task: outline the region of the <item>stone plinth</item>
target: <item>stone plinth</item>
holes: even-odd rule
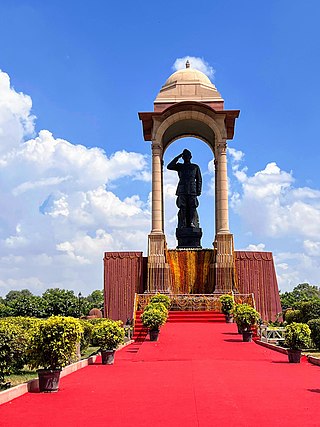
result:
[[[176,231],[176,236],[178,241],[178,245],[177,247],[178,249],[187,248],[197,248],[201,249],[201,244],[202,230],[201,228],[191,227],[186,227],[184,228],[177,228]]]

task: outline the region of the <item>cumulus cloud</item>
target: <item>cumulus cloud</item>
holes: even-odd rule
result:
[[[294,181],[293,174],[282,170],[273,162],[266,165],[265,169],[257,172],[252,176],[248,176],[245,170],[236,170],[235,175],[242,186],[242,193],[240,197],[238,193],[233,199],[233,207],[238,212],[254,233],[263,233],[269,236],[282,236],[290,234],[295,234],[296,236],[311,237],[320,235],[320,196],[319,192],[309,189],[298,189],[293,187]],[[255,215],[250,214],[255,211]]]
[[[231,208],[240,218],[243,225],[244,233],[250,236],[257,236],[265,241],[268,241],[273,250],[276,260],[276,266],[280,285],[282,290],[287,290],[304,281],[315,284],[319,284],[320,252],[320,194],[319,190],[307,187],[296,187],[293,172],[283,170],[274,162],[268,163],[264,169],[249,175],[247,167],[243,164],[244,160],[244,153],[229,149],[233,177],[231,196]],[[264,244],[257,245],[249,245],[250,250],[264,250]],[[286,252],[282,249],[286,247]]]
[[[247,251],[265,251],[265,244],[261,243],[257,244],[250,244],[244,249]]]
[[[211,65],[206,61],[203,58],[190,56],[184,56],[186,57],[177,58],[174,63],[172,67],[173,70],[175,71],[186,68],[187,59],[190,63],[190,66],[193,68],[198,70],[202,72],[210,78],[213,78],[214,76],[215,71]]]
[[[28,287],[34,292],[41,292],[52,285],[89,292],[102,286],[102,259],[104,251],[121,250],[145,250],[150,223],[150,203],[137,194],[121,198],[114,193],[120,179],[146,182],[150,181],[149,159],[143,154],[121,150],[108,156],[101,148],[89,148],[55,137],[48,129],[35,133],[35,116],[31,113],[32,98],[11,88],[9,76],[0,71],[0,195],[2,202],[0,217],[0,294],[5,294],[9,289]]]
[[[10,80],[9,75],[0,70],[0,150],[0,154],[5,153],[15,147],[27,136],[31,136],[34,131],[35,116],[30,113],[32,106],[32,101],[30,97],[22,93],[18,93],[10,87]]]

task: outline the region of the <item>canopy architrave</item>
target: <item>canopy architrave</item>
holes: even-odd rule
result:
[[[240,110],[227,110],[217,111],[205,104],[199,102],[189,101],[185,101],[171,106],[161,112],[140,112],[139,117],[143,124],[143,133],[145,141],[162,141],[163,135],[169,128],[174,123],[185,120],[193,120],[207,125],[213,132],[215,136],[215,140],[221,141],[222,140],[232,139],[234,135],[235,119],[239,116]],[[197,129],[193,132],[183,132],[172,137],[172,140],[167,142],[163,148],[164,149],[174,140],[184,136],[195,136],[203,140],[209,144],[214,151],[213,141],[208,141],[208,134],[201,132],[201,125],[199,124]],[[217,126],[220,122],[224,126]]]

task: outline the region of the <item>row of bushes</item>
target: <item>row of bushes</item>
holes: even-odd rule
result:
[[[320,317],[320,303],[315,300],[312,301],[296,303],[296,310],[287,310],[285,318],[287,324],[285,332],[285,345],[289,347],[295,349],[313,347],[320,349],[320,318],[315,319],[314,316]],[[234,319],[238,325],[242,330],[248,330],[259,321],[260,317],[259,313],[252,307],[247,304],[235,304],[234,299],[232,295],[227,294],[220,297],[221,307],[222,312],[227,315],[233,314]]]
[[[4,377],[13,373],[18,373],[26,364],[32,368],[37,368],[54,369],[61,368],[76,360],[77,347],[80,342],[80,350],[82,354],[87,350],[90,345],[105,348],[107,343],[115,348],[124,340],[124,329],[121,322],[117,322],[109,319],[98,319],[82,320],[69,317],[53,316],[45,320],[41,319],[24,317],[10,317],[0,319],[0,384],[4,382]]]

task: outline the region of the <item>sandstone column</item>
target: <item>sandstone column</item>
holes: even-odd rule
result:
[[[233,292],[235,285],[234,254],[233,240],[233,236],[230,232],[229,227],[228,202],[228,187],[227,164],[227,159],[226,155],[227,147],[226,141],[216,142],[215,157],[215,163],[216,169],[215,176],[216,214],[216,235],[214,244],[215,250],[215,262],[214,266],[215,274],[215,293],[222,293]]]
[[[149,234],[148,257],[148,279],[147,288],[148,292],[169,292],[171,281],[170,270],[169,266],[166,262],[165,251],[166,245],[164,232],[163,211],[163,187],[162,154],[163,150],[161,145],[153,141],[152,148],[152,226],[151,233]]]
[[[163,233],[163,215],[162,208],[163,210],[162,195],[162,149],[160,145],[153,143],[152,146],[152,228],[151,233],[156,234]]]
[[[221,234],[230,233],[229,226],[228,203],[228,188],[227,165],[227,159],[226,155],[227,145],[225,141],[217,143],[215,157],[216,155],[216,179],[215,183],[216,203],[216,234]]]
[[[215,173],[215,182],[214,180],[215,186],[215,200],[214,198],[215,204],[214,208],[215,210],[215,233],[217,233],[218,227],[218,221],[217,204],[217,190],[218,172],[218,163],[217,159],[214,159]]]

